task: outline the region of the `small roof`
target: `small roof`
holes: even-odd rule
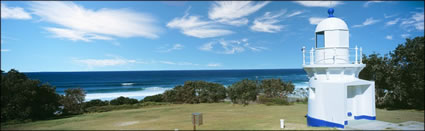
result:
[[[328,18],[325,18],[327,19],[323,20],[317,25],[316,30],[315,32],[319,32],[331,30],[344,30],[348,31],[348,28],[346,23],[342,20],[338,18],[332,17]]]

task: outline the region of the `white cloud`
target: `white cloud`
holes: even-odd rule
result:
[[[319,17],[313,17],[309,18],[309,20],[310,24],[314,25],[318,24],[323,20],[327,18]]]
[[[244,25],[248,23],[248,19],[244,17],[249,15],[257,11],[269,3],[270,2],[255,2],[257,3],[250,1],[220,1],[213,4],[212,5],[208,13],[210,19],[217,21],[221,23],[238,26],[240,25]]]
[[[11,50],[7,49],[1,49],[0,51],[3,52],[9,52]]]
[[[344,3],[340,1],[294,1],[297,3],[304,6],[309,7],[337,7],[335,6],[340,5]]]
[[[399,22],[400,18],[397,18],[391,21],[388,21],[386,24],[386,26],[388,26],[396,24]]]
[[[410,18],[406,19],[404,19],[402,20],[400,25],[405,28],[409,30],[410,30],[411,27],[413,27],[417,30],[422,31],[424,30],[424,12],[415,12]]]
[[[287,18],[299,15],[305,12],[303,11],[296,11],[292,12],[292,13],[287,15],[286,18]]]
[[[393,38],[393,36],[389,35],[388,34],[385,38],[389,40],[392,40]]]
[[[1,3],[1,19],[30,19],[32,18],[31,15],[22,8],[20,7],[9,7],[5,5],[7,4]]]
[[[67,29],[57,28],[51,27],[47,27],[46,30],[55,34],[54,37],[62,38],[66,38],[71,40],[74,41],[82,40],[83,41],[88,42],[92,40],[112,40],[112,38],[104,36],[100,36],[96,34],[79,31],[75,30]]]
[[[158,61],[158,63],[172,65],[187,66],[197,66],[200,64],[196,64],[189,62],[179,62],[165,61]]]
[[[125,38],[132,37],[136,37],[157,38],[160,31],[160,28],[155,25],[155,19],[150,15],[132,11],[128,9],[111,9],[105,8],[98,10],[87,9],[72,2],[65,2],[46,1],[42,2],[32,2],[30,10],[32,10],[34,14],[40,16],[42,21],[53,23],[63,27],[48,27],[46,29],[59,37],[68,38],[72,40],[78,40],[89,41],[94,39],[111,40],[111,37],[120,37]]]
[[[106,59],[73,59],[73,62],[84,65],[91,69],[91,68],[98,67],[114,66],[125,65],[132,63],[136,63],[136,60],[129,60],[124,58],[118,57],[114,57],[116,58]]]
[[[159,51],[162,52],[170,52],[174,50],[179,50],[183,49],[184,46],[180,44],[174,44],[173,46],[165,50]]]
[[[206,65],[209,67],[218,67],[222,65],[219,63],[210,63]]]
[[[277,25],[275,24],[281,21],[279,20],[282,15],[286,13],[286,11],[281,11],[275,14],[271,14],[271,12],[267,12],[262,16],[258,18],[255,19],[252,26],[249,28],[254,31],[261,32],[275,33],[281,31],[281,29],[285,26],[283,25]]]
[[[212,41],[201,46],[199,49],[205,51],[210,51],[221,54],[232,54],[244,52],[246,49],[257,52],[262,51],[268,49],[264,47],[261,47],[251,46],[247,39],[245,37],[244,39],[238,40],[227,40],[227,41],[222,39],[220,40]]]
[[[398,15],[399,14],[389,15],[384,14],[384,17],[385,19],[394,17]]]
[[[365,2],[363,6],[365,7],[369,7],[371,4],[376,3],[381,3],[385,1],[368,1],[366,2]]]
[[[354,25],[353,28],[362,27],[374,24],[380,21],[381,20],[376,20],[372,18],[374,17],[369,17],[371,18],[367,18],[362,24],[358,25]]]
[[[409,34],[401,34],[400,36],[403,38],[407,38],[411,35]]]
[[[200,20],[200,16],[190,16],[187,12],[184,16],[179,18],[175,18],[166,25],[167,27],[172,28],[180,29],[183,34],[199,38],[207,38],[220,36],[232,34],[233,32],[229,30],[224,29],[220,29],[220,27],[215,23],[211,21],[206,21]]]

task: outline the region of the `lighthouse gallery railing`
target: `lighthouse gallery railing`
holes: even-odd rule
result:
[[[309,52],[309,61],[310,62],[306,63],[306,51],[305,47],[302,48],[303,56],[303,65],[326,64],[362,64],[362,58],[361,53],[362,55],[362,50],[361,46],[359,49],[356,45],[355,48],[336,47],[316,48],[312,48]]]

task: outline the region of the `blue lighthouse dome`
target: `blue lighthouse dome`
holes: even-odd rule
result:
[[[334,17],[333,12],[334,14],[334,9],[333,8],[329,8],[328,11],[329,16],[327,17]]]

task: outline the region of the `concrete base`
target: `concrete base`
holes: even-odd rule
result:
[[[348,123],[343,130],[424,130],[424,123],[415,121],[410,121],[399,123],[393,123],[375,120],[349,120]]]

